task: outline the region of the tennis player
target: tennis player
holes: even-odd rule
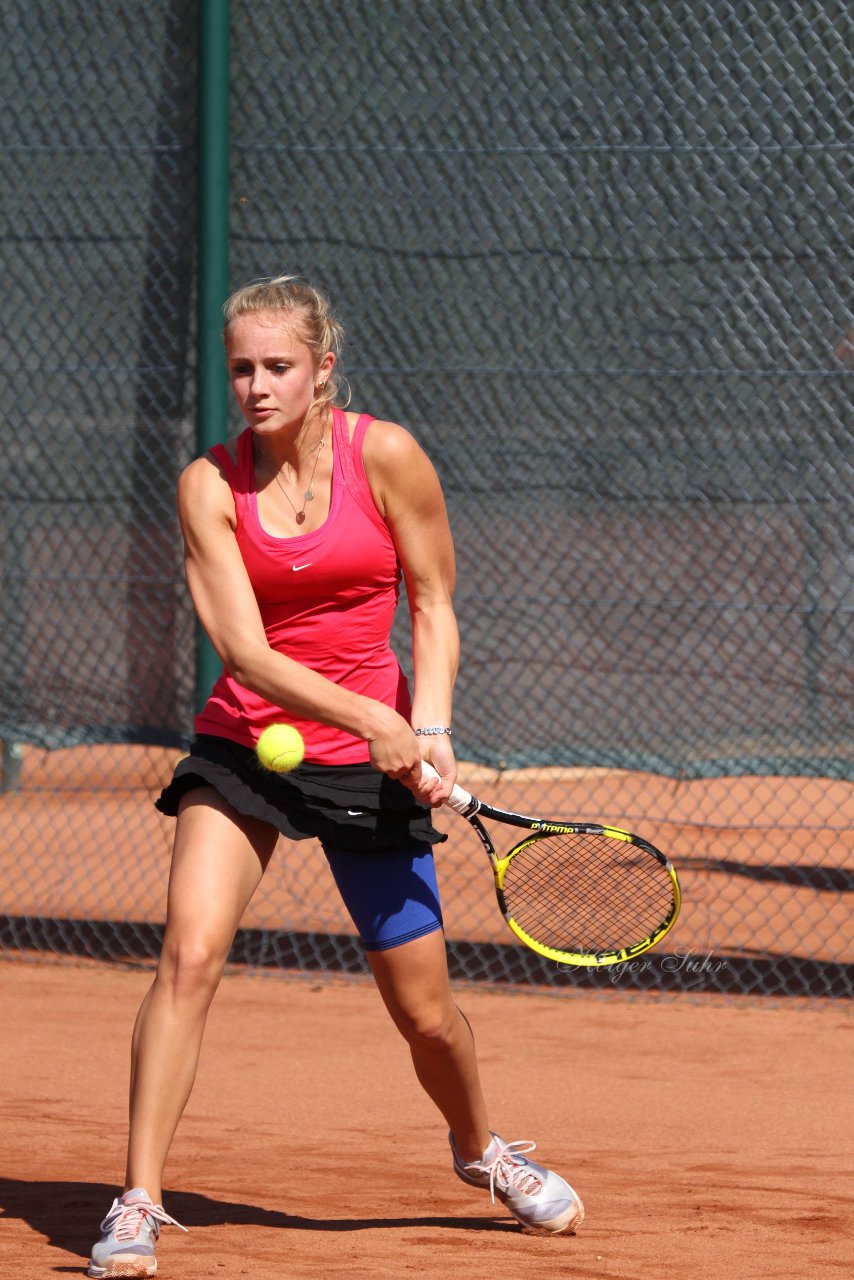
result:
[[[491,1192],[528,1231],[570,1233],[584,1217],[581,1202],[567,1181],[525,1157],[535,1143],[505,1141],[489,1128],[471,1030],[450,991],[432,846],[445,838],[433,828],[430,809],[449,795],[456,773],[451,733],[452,692],[458,660],[458,635],[452,604],[454,556],[443,497],[434,467],[409,433],[394,423],[342,410],[337,360],[343,334],[322,294],[296,277],[279,277],[241,287],[224,306],[224,339],[231,386],[248,425],[238,438],[188,465],[177,491],[187,576],[195,608],[224,669],[196,723],[196,741],[156,803],[160,811],[177,817],[163,947],[155,979],[139,1011],[133,1037],[129,1137],[125,1189],[106,1214],[89,1265],[89,1276],[153,1276],[160,1225],[175,1222],[162,1208],[161,1179],[170,1144],[193,1085],[208,1008],[219,983],[238,924],[270,861],[278,837],[319,839],[389,1014],[409,1045],[417,1079],[447,1122],[454,1171],[465,1183]],[[259,763],[253,748],[265,726],[285,721],[299,728],[306,745],[305,762],[289,774],[268,773]],[[402,576],[412,618],[414,680],[411,695],[388,640]],[[440,778],[422,782],[421,759],[431,761]]]

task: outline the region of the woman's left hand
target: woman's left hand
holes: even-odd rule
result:
[[[457,777],[457,766],[450,740],[448,735],[424,736],[417,739],[422,747],[422,758],[431,765],[440,777],[422,778],[417,788],[413,787],[413,792],[421,802],[438,808],[448,799]]]

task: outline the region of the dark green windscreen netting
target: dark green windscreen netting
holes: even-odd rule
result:
[[[717,6],[385,5],[315,3],[282,30],[274,4],[232,6],[232,282],[284,270],[306,273],[331,293],[351,335],[346,364],[356,407],[406,422],[434,457],[447,491],[460,559],[459,611],[466,656],[457,709],[460,750],[490,764],[606,764],[689,776],[740,771],[851,775],[852,446],[846,332],[851,325],[853,20],[846,6]],[[3,150],[6,232],[3,530],[3,738],[52,745],[108,740],[181,743],[191,731],[193,642],[172,511],[175,474],[192,453],[195,64],[194,5],[161,3],[142,7],[34,5],[19,15],[3,46],[13,145]]]

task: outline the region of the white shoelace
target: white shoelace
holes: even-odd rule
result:
[[[106,1217],[101,1225],[101,1230],[107,1233],[113,1230],[117,1241],[134,1241],[138,1236],[146,1217],[150,1217],[156,1222],[163,1225],[174,1225],[186,1233],[188,1229],[171,1217],[162,1206],[143,1201],[126,1204],[117,1201]]]
[[[536,1148],[536,1143],[528,1140],[521,1140],[508,1143],[500,1143],[497,1153],[491,1161],[475,1162],[475,1167],[489,1174],[492,1203],[495,1203],[495,1185],[498,1184],[500,1190],[507,1190],[515,1189],[530,1195],[536,1194],[542,1185],[542,1181],[537,1174],[532,1171],[526,1160],[518,1161],[513,1156],[532,1151]]]

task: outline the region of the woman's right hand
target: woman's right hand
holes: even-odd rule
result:
[[[416,789],[421,779],[421,755],[417,739],[409,723],[393,709],[376,702],[375,707],[377,722],[375,731],[366,737],[369,749],[371,763],[375,769],[401,782],[412,790]]]

